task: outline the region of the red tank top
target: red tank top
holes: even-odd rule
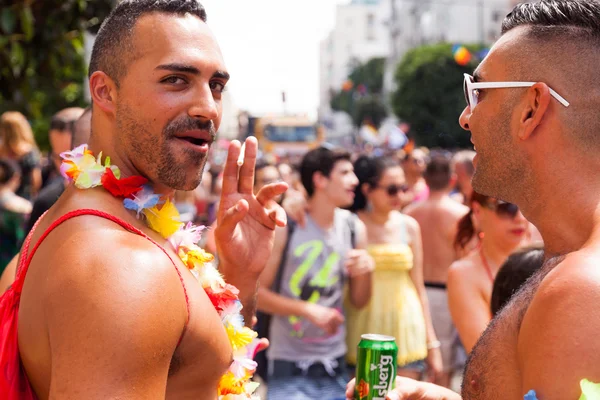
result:
[[[29,249],[32,235],[43,216],[37,221],[27,238],[21,250],[21,254],[15,280],[11,286],[0,298],[0,391],[2,400],[36,400],[37,398],[31,386],[21,361],[18,346],[18,315],[20,298],[27,270],[36,251],[44,239],[58,226],[67,220],[82,215],[92,215],[111,220],[125,229],[146,238],[155,245],[169,258],[175,269],[182,284],[185,296],[187,312],[187,318],[183,332],[179,340],[180,343],[189,321],[189,300],[183,279],[173,260],[163,247],[139,230],[126,222],[102,211],[90,209],[80,209],[68,213],[53,222],[42,235],[29,255]]]

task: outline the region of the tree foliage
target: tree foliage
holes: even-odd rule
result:
[[[84,64],[84,30],[95,33],[114,5],[114,0],[16,0],[0,9],[0,113],[10,110],[20,111],[31,121],[39,146],[47,148],[47,133],[51,116],[62,108],[73,106],[84,106],[84,85],[87,68]]]
[[[448,148],[470,147],[470,136],[458,125],[458,119],[465,106],[465,100],[463,92],[463,73],[471,73],[478,62],[478,57],[474,57],[469,64],[462,66],[457,63],[454,58],[451,44],[437,44],[419,47],[409,51],[398,66],[395,75],[397,89],[392,96],[392,107],[395,114],[410,125],[411,132],[420,146]],[[476,54],[484,48],[480,45],[468,45],[467,48],[472,54]]]
[[[334,111],[343,111],[351,115],[355,125],[360,126],[367,119],[371,120],[377,127],[387,115],[387,110],[382,99],[384,70],[385,68],[385,58],[373,58],[363,64],[357,63],[352,70],[348,78],[349,87],[332,93],[330,105]]]

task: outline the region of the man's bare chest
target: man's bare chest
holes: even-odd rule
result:
[[[525,391],[521,386],[521,374],[517,350],[519,333],[523,319],[541,282],[553,266],[547,265],[526,283],[524,287],[517,293],[507,305],[492,321],[474,348],[469,358],[465,372],[462,390],[463,399],[467,400],[478,399],[493,400],[497,399],[508,400],[522,400]]]

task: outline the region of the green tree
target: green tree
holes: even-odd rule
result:
[[[21,111],[31,122],[39,145],[43,148],[48,148],[47,133],[51,116],[62,108],[73,106],[85,106],[84,95],[84,85],[87,68],[84,64],[84,30],[95,33],[114,5],[114,0],[15,0],[9,5],[0,7],[0,113],[10,110]]]
[[[370,119],[377,127],[387,115],[387,110],[382,100],[383,82],[385,63],[385,58],[373,58],[364,63],[358,63],[353,67],[348,79],[352,83],[352,87],[347,90],[333,91],[330,104],[333,110],[347,112],[352,118],[356,126],[360,126],[365,119]]]
[[[410,125],[417,144],[429,147],[456,148],[463,148],[470,147],[470,136],[458,125],[458,118],[465,106],[465,102],[463,90],[463,74],[472,72],[479,60],[476,54],[485,48],[480,45],[469,45],[465,46],[474,56],[467,65],[462,66],[455,61],[451,44],[437,44],[419,47],[409,51],[398,66],[395,75],[397,89],[392,96],[392,107],[395,114]]]

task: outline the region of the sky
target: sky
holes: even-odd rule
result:
[[[221,47],[228,70],[232,77],[227,87],[236,107],[255,114],[280,113],[284,111],[281,92],[286,91],[286,111],[292,113],[304,113],[315,118],[319,95],[319,44],[333,28],[335,20],[335,12],[336,4],[348,4],[349,0],[200,0],[207,12],[209,25],[215,34]]]

